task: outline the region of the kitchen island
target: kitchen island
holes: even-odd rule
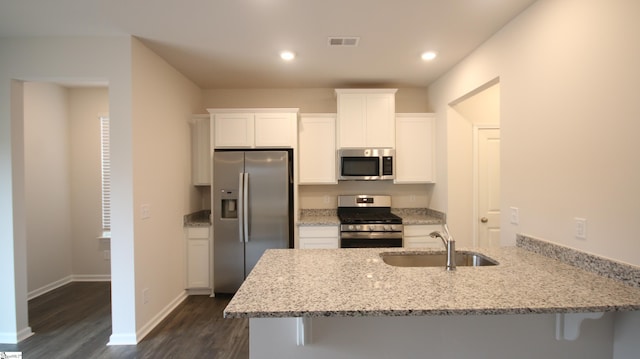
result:
[[[267,251],[225,310],[225,316],[250,318],[250,358],[289,357],[303,358],[412,357],[456,358],[467,357],[526,357],[601,358],[611,357],[613,315],[600,313],[640,310],[640,289],[574,267],[517,247],[478,250],[500,263],[496,266],[482,267],[460,267],[453,273],[440,268],[411,268],[390,266],[382,261],[379,253],[399,251],[404,249],[274,250]],[[600,318],[583,322],[583,318]],[[575,335],[581,327],[583,333]]]

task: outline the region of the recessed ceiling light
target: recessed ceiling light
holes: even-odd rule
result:
[[[282,59],[286,61],[290,61],[294,59],[295,58],[295,54],[293,52],[289,51],[284,51],[280,53],[281,60]]]
[[[436,52],[430,51],[426,52],[424,52],[421,56],[421,58],[425,61],[430,61],[436,58],[437,56]]]

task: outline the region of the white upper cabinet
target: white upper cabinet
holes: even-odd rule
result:
[[[297,108],[295,112],[287,113],[255,113],[255,147],[294,147],[297,139],[296,127],[297,115]]]
[[[296,127],[298,108],[294,109],[208,109],[214,125],[214,148],[242,148],[295,147],[297,131]]]
[[[194,115],[191,122],[192,142],[192,184],[197,186],[202,185],[211,185],[211,160],[212,162],[210,147],[210,119],[208,115]]]
[[[336,157],[335,124],[336,118],[335,114],[301,114],[299,129],[299,159],[298,164],[300,184],[336,184]]]
[[[417,114],[396,114],[396,154],[395,158],[396,164],[396,177],[393,183],[435,183],[435,118],[434,114],[421,113]]]
[[[366,147],[382,147],[395,148],[395,94],[398,89],[336,89],[338,116],[338,147],[343,148]]]

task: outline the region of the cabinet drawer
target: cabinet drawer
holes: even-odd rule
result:
[[[338,228],[337,226],[300,226],[299,229],[299,237],[313,237],[317,238],[322,237],[339,237]]]
[[[209,228],[207,227],[187,227],[187,238],[208,238],[209,236]]]

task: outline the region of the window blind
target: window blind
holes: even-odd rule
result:
[[[102,202],[102,228],[103,232],[109,232],[111,229],[111,175],[110,152],[109,117],[100,117],[100,131],[101,153]]]

